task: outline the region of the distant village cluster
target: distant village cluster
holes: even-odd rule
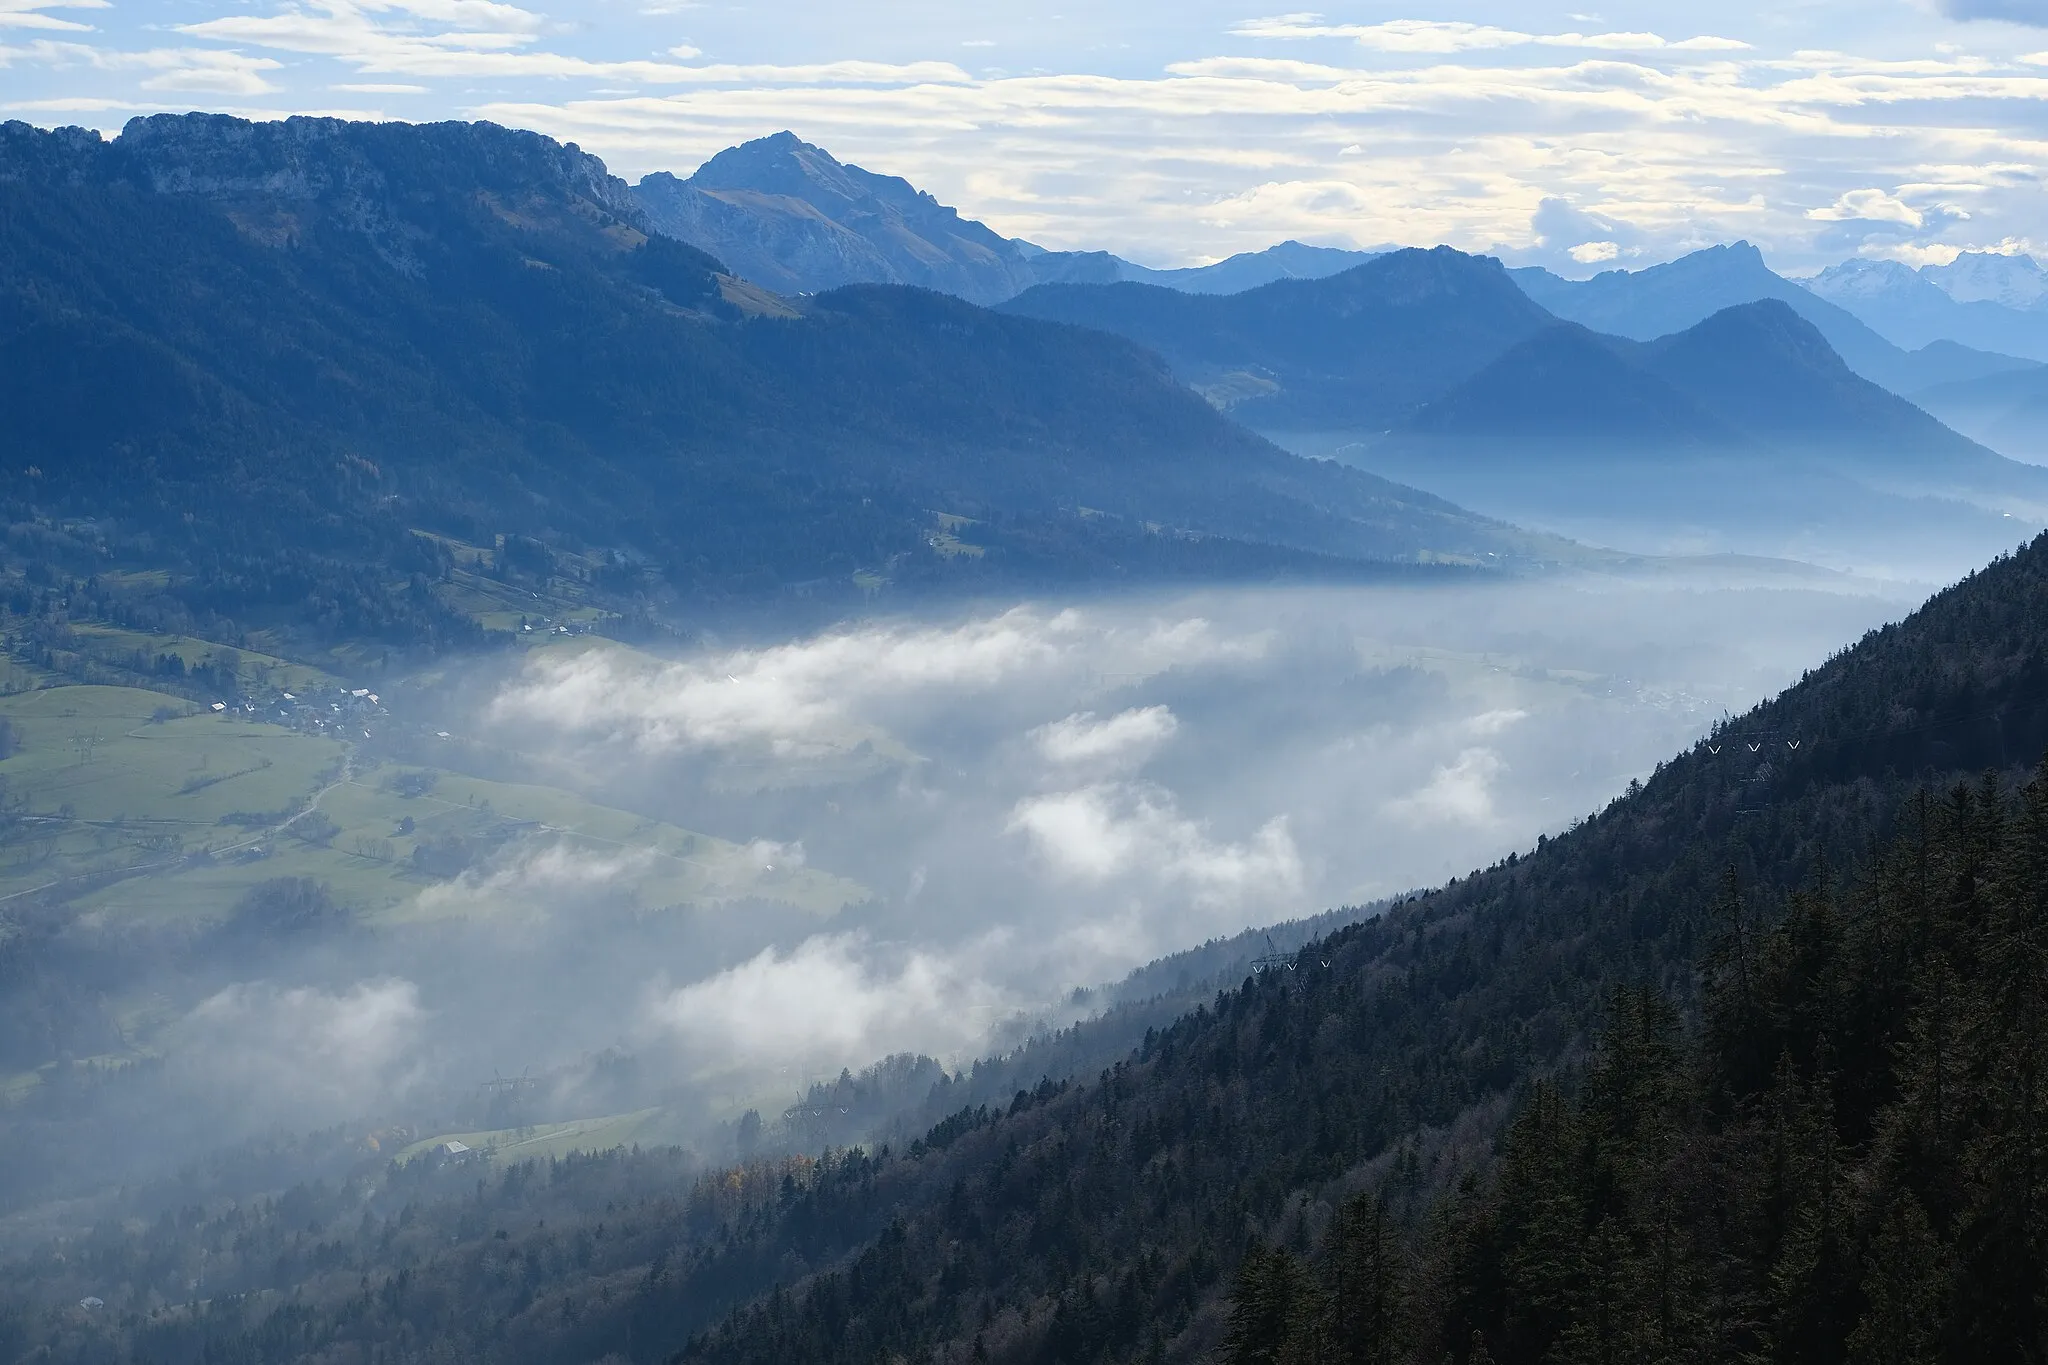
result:
[[[372,722],[389,715],[380,694],[367,688],[319,687],[297,692],[280,689],[262,689],[267,695],[245,696],[230,702],[216,700],[209,705],[213,713],[279,724],[308,733],[340,733],[359,732],[368,737]]]

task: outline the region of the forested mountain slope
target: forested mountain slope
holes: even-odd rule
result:
[[[868,285],[794,306],[729,278],[712,258],[651,231],[628,191],[593,158],[540,137],[480,124],[372,125],[303,119],[267,124],[197,115],[136,120],[118,140],[9,123],[0,134],[0,397],[15,417],[0,496],[11,521],[86,524],[82,561],[150,561],[233,609],[291,609],[295,580],[280,563],[353,566],[382,578],[392,636],[432,635],[431,613],[405,593],[406,574],[435,572],[425,529],[484,544],[507,533],[628,556],[678,593],[712,598],[820,581],[850,593],[855,572],[914,582],[1266,572],[1327,562],[1512,552],[1513,533],[1407,489],[1290,457],[1222,419],[1129,342],[991,313],[926,291]]]
[[[243,1297],[94,1324],[39,1311],[18,1329],[68,1359],[424,1358],[474,1360],[954,1361],[1193,1360],[1221,1345],[1232,1359],[1530,1361],[1557,1358],[1833,1360],[1905,1322],[1924,1359],[2018,1359],[2035,1340],[2026,1288],[2043,1285],[2048,1209],[2023,1157],[2042,1136],[2042,1101],[2001,1058],[2026,1058],[2048,1009],[2039,940],[2048,831],[2039,787],[2015,810],[1974,772],[2023,769],[2048,746],[2048,539],[1950,589],[1663,766],[1647,783],[1538,848],[1332,936],[1155,1035],[1091,1085],[1043,1085],[1005,1108],[964,1110],[906,1149],[847,1156],[620,1198],[618,1162],[550,1167],[488,1180],[443,1252],[397,1217],[334,1202],[302,1234],[266,1215],[262,1231],[191,1233],[248,1248],[243,1274],[298,1287],[290,1301]],[[1948,1036],[1967,1089],[1927,1090]],[[1916,804],[1916,787],[1972,789]],[[586,1213],[562,1221],[580,1181]]]

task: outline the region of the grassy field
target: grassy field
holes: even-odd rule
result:
[[[365,766],[342,741],[257,721],[223,717],[166,694],[121,687],[69,686],[0,697],[0,714],[13,724],[20,750],[0,763],[9,820],[0,842],[0,898],[62,887],[80,909],[140,920],[207,919],[223,915],[254,885],[277,876],[305,876],[327,883],[337,898],[371,921],[495,913],[493,875],[541,857],[605,869],[607,892],[646,910],[758,897],[825,915],[863,894],[858,885],[814,869],[777,865],[773,855],[613,809],[555,788],[492,781],[416,767]],[[459,873],[474,896],[423,896]]]
[[[172,881],[196,853],[229,858],[256,836],[253,830],[221,822],[265,812],[287,813],[308,801],[338,772],[346,752],[338,742],[267,724],[225,719],[177,697],[134,688],[70,685],[0,697],[0,714],[12,724],[19,750],[0,763],[8,819],[0,847],[0,898],[139,868],[154,871],[153,880]]]

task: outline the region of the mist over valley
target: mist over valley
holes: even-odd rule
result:
[[[1648,239],[1617,218],[1542,198],[1522,243],[1304,239],[1181,261],[1040,246],[783,130],[629,182],[580,145],[499,123],[144,112],[119,130],[0,124],[0,1362],[1107,1365],[1535,1365],[1562,1360],[1979,1361],[2040,1354],[2048,1212],[2031,1164],[2048,1112],[2030,1077],[2047,1039],[2048,479],[2034,413],[2048,362],[2048,282],[2020,240],[1887,244],[1964,231],[1965,214],[1858,189],[1805,212],[1809,240]],[[1673,63],[1748,62],[1746,41],[1284,15],[1232,29],[1244,42],[1346,42],[1382,56],[1586,48]],[[389,63],[541,59],[539,16],[497,5],[413,7]],[[181,36],[285,52],[328,19],[299,10],[181,22]],[[750,80],[686,44],[618,79]],[[900,71],[853,64],[806,75],[901,93]],[[267,87],[281,61],[239,57],[206,79]],[[97,30],[33,3],[0,26]],[[1859,232],[1854,260],[1790,272]]]

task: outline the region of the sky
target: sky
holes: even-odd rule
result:
[[[1196,264],[1291,238],[1327,245],[1446,244],[1575,272],[1652,263],[1713,242],[1748,238],[1791,273],[1858,255],[1941,262],[1961,249],[2048,249],[2041,179],[2048,162],[2048,0],[1782,0],[1603,5],[1358,3],[1318,12],[1273,12],[1253,0],[1019,0],[1015,3],[604,0],[0,0],[0,114],[45,126],[75,122],[112,134],[134,114],[206,108],[268,119],[299,112],[395,120],[488,119],[575,141],[631,180],[656,169],[685,173],[722,147],[786,128],[868,169],[901,175],[1003,232],[1058,249],[1107,249],[1152,266]]]

